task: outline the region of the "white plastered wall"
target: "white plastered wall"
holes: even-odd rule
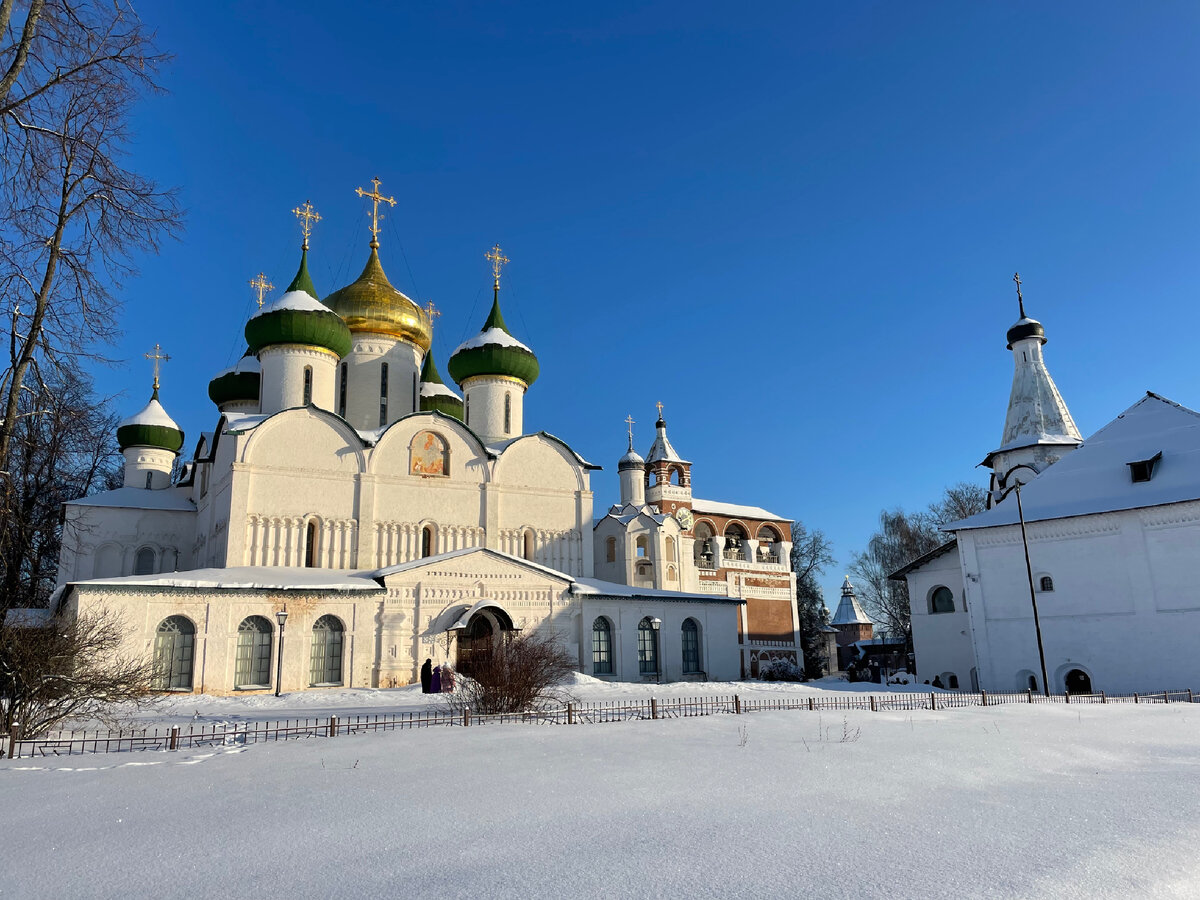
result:
[[[387,425],[415,411],[419,402],[414,397],[414,384],[419,388],[419,373],[424,354],[420,348],[410,342],[383,334],[357,333],[353,336],[352,349],[343,361],[347,371],[347,405],[345,417],[357,430],[372,431],[381,427],[380,418],[382,376],[382,364],[387,362],[387,403],[385,421]],[[336,405],[329,408],[337,411]]]
[[[268,414],[305,405],[304,393],[305,369],[312,369],[312,404],[330,411],[334,410],[334,380],[338,359],[333,352],[313,346],[284,344],[265,348],[258,353],[261,368],[260,399],[262,412]]]
[[[971,690],[973,685],[971,674],[976,665],[967,610],[964,606],[964,587],[958,552],[951,549],[906,576],[909,592],[912,634],[916,661],[916,677],[921,681],[932,681],[937,676],[950,671],[957,676],[960,689]],[[947,613],[930,613],[930,598],[938,586],[946,586],[954,594],[954,611]],[[943,687],[949,686],[943,678]]]

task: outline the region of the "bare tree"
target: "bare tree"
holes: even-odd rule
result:
[[[458,679],[458,688],[454,693],[445,695],[446,702],[455,710],[468,709],[480,714],[510,713],[532,710],[551,702],[564,702],[569,699],[562,685],[576,669],[576,661],[564,648],[557,635],[542,630],[518,633],[509,632],[487,653],[479,655]]]
[[[140,706],[152,703],[156,696],[152,688],[155,669],[151,662],[126,653],[123,648],[126,629],[120,617],[104,607],[72,616],[56,615],[40,626],[0,624],[0,727],[7,733],[17,724],[26,739],[42,734],[67,720],[95,720],[112,723],[131,705]]]
[[[820,529],[809,530],[801,521],[792,524],[791,536],[792,542],[791,567],[796,576],[797,604],[805,675],[810,678],[818,678],[824,674],[821,656],[823,644],[821,628],[828,622],[828,612],[818,580],[828,566],[833,565],[832,544]]]

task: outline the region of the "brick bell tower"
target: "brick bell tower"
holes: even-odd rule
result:
[[[690,529],[692,500],[691,481],[691,462],[680,457],[667,438],[666,424],[662,414],[663,405],[660,401],[657,405],[656,437],[645,461],[646,482],[645,501],[657,507],[661,513],[675,515],[686,530]],[[679,514],[684,508],[688,512]]]

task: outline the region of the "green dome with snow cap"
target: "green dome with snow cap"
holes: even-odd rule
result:
[[[265,347],[284,344],[296,344],[314,346],[329,350],[341,358],[350,351],[352,343],[349,329],[339,315],[320,302],[307,268],[307,249],[304,248],[298,272],[285,293],[278,299],[258,310],[245,325],[245,337],[251,352],[256,354]]]
[[[511,335],[504,321],[500,308],[497,292],[494,298],[492,309],[479,334],[460,345],[449,359],[448,370],[454,381],[461,385],[468,379],[477,376],[500,376],[513,378],[520,381],[527,387],[537,379],[540,369],[536,355],[526,346]]]
[[[218,406],[228,403],[244,401],[258,401],[260,393],[261,366],[251,350],[247,349],[245,354],[235,365],[220,372],[210,381],[208,388],[209,398]]]
[[[462,398],[451,389],[445,385],[433,359],[432,349],[425,356],[420,377],[420,412],[436,411],[463,421],[464,405]]]
[[[123,451],[131,447],[152,447],[178,453],[182,447],[184,440],[184,433],[167,413],[159,401],[157,388],[155,388],[150,401],[141,411],[119,423],[116,433],[120,450]]]

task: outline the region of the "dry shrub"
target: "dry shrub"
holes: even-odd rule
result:
[[[540,631],[507,633],[488,654],[473,660],[468,672],[459,673],[455,693],[445,695],[445,701],[455,710],[469,709],[476,714],[512,713],[533,710],[552,703],[563,703],[570,699],[562,684],[576,669],[576,660],[564,649],[556,634]]]

